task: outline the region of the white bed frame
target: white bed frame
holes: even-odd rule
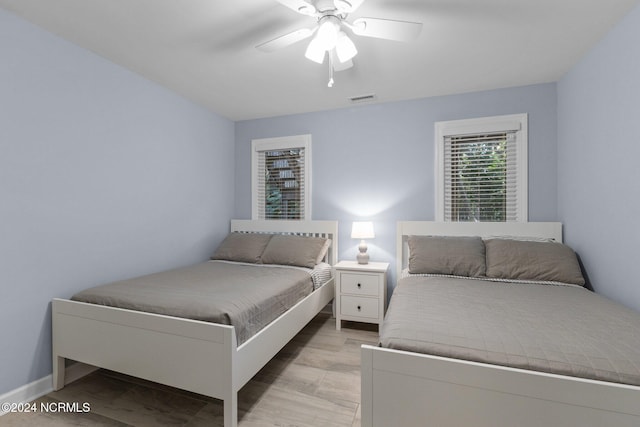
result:
[[[361,351],[361,404],[362,426],[465,426],[484,427],[507,426],[570,426],[591,427],[614,426],[640,426],[640,387],[577,378],[452,359],[364,345]],[[457,235],[550,237],[562,242],[562,225],[558,223],[443,223],[415,221],[398,223],[397,234],[398,278],[407,261],[406,236],[411,235]]]
[[[292,338],[334,298],[333,278],[241,345],[237,346],[235,331],[231,326],[59,299],[52,301],[53,386],[56,391],[65,385],[65,359],[70,359],[220,399],[224,400],[224,427],[237,427],[237,392]],[[328,237],[333,241],[326,261],[334,265],[337,259],[337,221],[265,221],[231,220],[231,231],[293,234]]]

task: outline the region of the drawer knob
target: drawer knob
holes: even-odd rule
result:
[[[361,283],[358,283],[357,286],[357,288],[361,288]]]
[[[357,307],[358,312],[359,311],[361,311],[361,307],[359,304]]]

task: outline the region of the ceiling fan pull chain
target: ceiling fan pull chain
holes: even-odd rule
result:
[[[329,76],[330,78],[328,83],[328,87],[331,88],[333,87],[334,83],[333,75],[334,71],[333,64],[333,58],[331,54],[329,52],[328,58],[329,56]]]

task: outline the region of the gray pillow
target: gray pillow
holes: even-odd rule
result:
[[[541,242],[498,239],[490,239],[485,241],[486,252],[487,276],[493,278],[559,282],[580,285],[585,284],[577,258],[573,250],[564,244],[553,242]]]
[[[262,262],[265,264],[274,264],[298,266],[311,268],[315,267],[318,259],[324,256],[323,250],[327,241],[325,238],[284,235],[273,235],[262,255]]]
[[[259,263],[263,253],[272,236],[271,234],[249,233],[240,233],[234,232],[229,234],[219,246],[210,259],[217,260],[225,260],[250,263]]]
[[[485,254],[484,243],[480,237],[428,236],[408,236],[409,254],[409,272],[413,274],[440,274],[473,277],[485,276]]]

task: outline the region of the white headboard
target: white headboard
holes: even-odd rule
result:
[[[401,277],[402,269],[408,265],[408,254],[407,235],[460,236],[479,236],[484,238],[488,237],[511,236],[553,239],[558,242],[562,242],[562,223],[556,222],[446,222],[421,221],[398,221],[397,226],[397,278]]]
[[[272,220],[239,220],[235,219],[231,221],[231,232],[247,232],[296,235],[328,238],[332,240],[332,244],[327,253],[327,262],[332,265],[337,264],[338,250],[338,221],[324,221]]]

